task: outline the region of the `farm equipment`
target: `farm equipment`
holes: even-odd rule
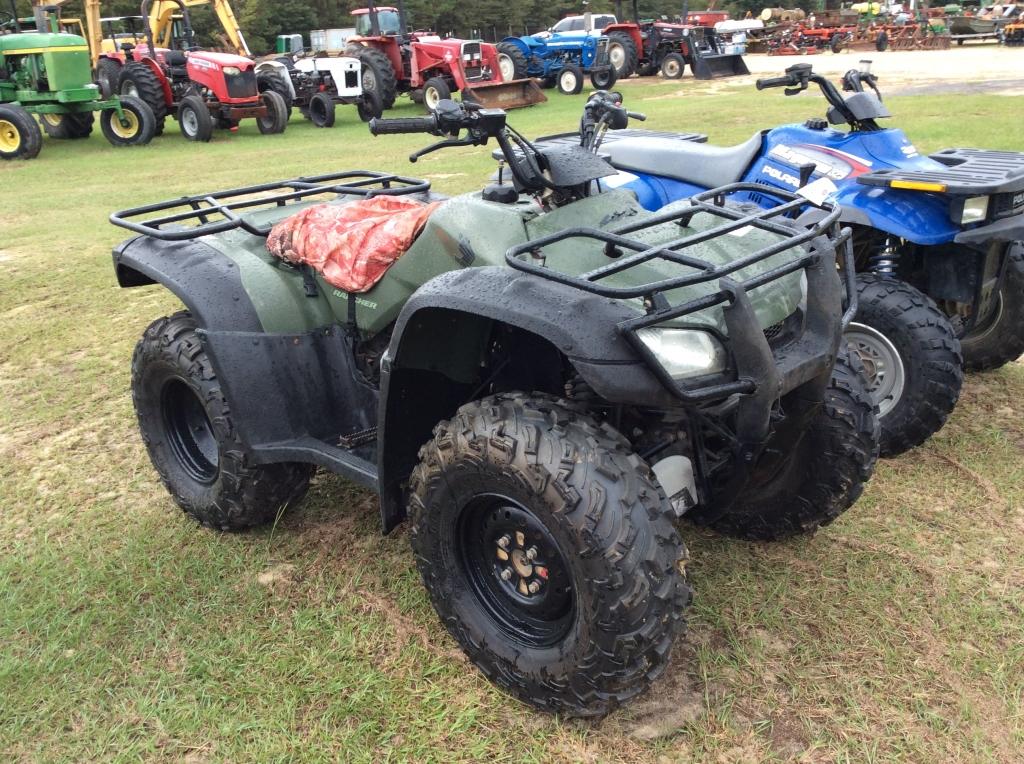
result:
[[[1008,46],[1020,46],[1024,45],[1024,20],[1019,20],[1010,23],[1004,28],[1003,43]]]
[[[505,38],[496,45],[502,78],[507,81],[528,78],[540,78],[546,87],[556,86],[561,93],[576,94],[582,89],[584,75],[589,75],[593,88],[606,89],[615,84],[617,74],[608,57],[608,38],[591,34],[594,29],[590,13],[584,15],[584,35],[564,34],[549,32],[541,35]]]
[[[411,544],[424,585],[445,627],[487,677],[527,704],[571,716],[601,717],[647,688],[665,670],[691,594],[685,573],[687,553],[674,525],[679,514],[741,538],[774,539],[808,533],[832,521],[857,499],[875,464],[877,423],[856,363],[841,345],[842,322],[856,306],[834,262],[845,245],[836,210],[790,194],[775,209],[744,209],[719,201],[742,187],[723,188],[657,214],[645,212],[627,192],[592,194],[596,180],[614,171],[601,159],[578,147],[544,150],[507,127],[505,111],[443,100],[429,117],[372,120],[373,134],[425,133],[442,139],[412,155],[497,141],[514,180],[450,199],[435,194],[423,180],[361,169],[210,193],[115,213],[111,221],[137,234],[114,249],[114,268],[121,287],[164,284],[187,308],[147,327],[132,357],[132,393],[138,424],[155,469],[179,507],[204,526],[231,531],[271,522],[302,499],[317,465],[378,492],[384,533],[409,518]]]
[[[947,22],[952,40],[961,46],[967,41],[1004,40],[1007,26],[1018,20],[1024,10],[1024,6],[1016,4],[997,5],[982,9],[974,15],[955,15],[947,17]]]
[[[345,55],[359,58],[363,64],[363,90],[377,92],[385,110],[392,107],[399,93],[408,93],[432,112],[439,103],[457,92],[466,100],[485,106],[512,109],[543,102],[547,99],[532,79],[504,81],[495,45],[474,40],[442,39],[436,35],[408,31],[401,1],[398,7],[378,7],[371,1],[368,7],[352,11],[356,24],[356,35],[349,38]]]
[[[324,56],[306,57],[281,56],[275,59],[261,62],[256,66],[257,86],[260,91],[275,90],[289,105],[298,107],[303,116],[319,127],[333,127],[336,105],[355,105],[360,119],[366,122],[382,114],[382,106],[376,93],[372,91],[364,91],[362,85],[362,65],[359,59],[352,57],[328,57]]]
[[[146,48],[148,35],[152,35],[155,50],[170,50],[179,47],[176,39],[186,34],[178,17],[182,8],[210,5],[222,25],[224,42],[238,55],[248,58],[251,54],[228,0],[153,0],[140,16],[101,17],[101,0],[84,0],[84,12],[86,33],[97,82],[105,94],[116,92],[122,68],[127,64],[137,60]]]
[[[242,119],[254,118],[262,134],[283,133],[287,126],[289,106],[277,92],[269,89],[259,93],[254,63],[251,59],[231,54],[201,51],[196,48],[188,9],[183,0],[173,0],[181,13],[182,32],[180,40],[175,40],[182,48],[173,50],[157,46],[152,27],[146,29],[147,44],[125,51],[131,61],[119,73],[119,92],[139,97],[149,105],[155,114],[160,133],[166,116],[171,115],[178,121],[181,132],[189,141],[208,142],[212,137],[214,128],[234,129]],[[142,0],[142,17],[150,18],[150,0]]]
[[[42,136],[36,115],[49,137],[59,139],[82,139],[90,136],[98,111],[101,132],[113,146],[143,145],[151,142],[155,129],[155,117],[146,104],[132,97],[103,99],[97,86],[92,83],[86,42],[81,36],[49,31],[52,21],[42,9],[37,9],[37,32],[23,32],[12,1],[12,12],[4,15],[3,24],[9,24],[13,33],[0,35],[0,159],[31,159],[38,155],[42,147]]]
[[[606,27],[603,31],[609,39],[609,56],[620,78],[637,73],[644,76],[660,72],[664,77],[673,79],[681,77],[687,64],[696,79],[707,79],[750,74],[741,54],[726,52],[713,28],[658,21],[640,21],[637,0],[632,0],[633,22],[617,22]],[[616,18],[622,18],[622,0],[616,0]]]
[[[828,198],[842,207],[842,221],[852,228],[861,305],[852,337],[872,373],[873,392],[882,414],[883,453],[894,454],[920,443],[940,428],[959,397],[962,364],[969,370],[994,369],[1024,354],[1024,153],[953,148],[922,157],[901,130],[879,128],[877,120],[890,116],[877,93],[877,78],[868,69],[847,71],[842,82],[847,98],[806,63],[789,67],[784,76],[758,81],[758,88],[783,87],[795,94],[816,83],[829,103],[828,117],[760,132],[739,146],[721,147],[655,138],[617,141],[603,150],[625,174],[610,184],[633,189],[645,207],[652,210],[729,181],[758,184],[745,200],[764,206],[779,188]],[[828,124],[849,126],[847,132],[830,128]]]

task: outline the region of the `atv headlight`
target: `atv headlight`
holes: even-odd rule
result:
[[[979,196],[977,197],[965,198],[959,199],[953,202],[952,217],[953,221],[959,224],[964,225],[976,223],[984,221],[987,216],[989,201],[989,196]]]
[[[240,68],[233,66],[225,66],[222,70],[223,74],[227,76],[238,76],[241,72]]]
[[[727,358],[725,350],[710,333],[698,330],[656,327],[640,329],[636,334],[673,379],[680,379],[723,371],[727,368]]]

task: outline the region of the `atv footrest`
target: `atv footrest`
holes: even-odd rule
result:
[[[368,458],[311,437],[306,437],[291,441],[261,444],[251,448],[255,463],[269,463],[293,461],[312,463],[334,472],[359,485],[374,490],[378,490],[378,474],[376,464]]]
[[[246,216],[252,213],[315,200],[326,201],[345,195],[368,197],[427,193],[430,189],[430,181],[367,170],[366,169],[298,178],[180,198],[115,212],[109,218],[113,224],[140,234],[163,240],[180,241],[240,228],[254,235],[267,237],[273,224],[258,224]]]
[[[964,148],[953,148],[932,154],[930,158],[946,167],[933,170],[880,169],[860,176],[856,179],[864,185],[931,191],[956,195],[979,195],[1024,192],[1024,153]],[[935,188],[923,187],[930,185]]]

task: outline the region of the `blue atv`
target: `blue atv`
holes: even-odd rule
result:
[[[545,87],[556,87],[563,94],[576,95],[582,90],[585,74],[589,75],[593,87],[599,90],[610,88],[617,80],[617,72],[610,62],[608,53],[609,41],[607,37],[589,34],[585,36],[551,33],[542,35],[507,38],[496,44],[503,81],[528,78],[540,78]]]
[[[876,76],[867,71],[851,70],[841,79],[847,98],[806,63],[789,67],[784,76],[757,81],[757,88],[784,87],[791,96],[816,83],[830,104],[826,118],[761,131],[739,146],[721,147],[636,131],[599,149],[622,172],[605,184],[633,189],[642,205],[653,210],[713,187],[754,182],[765,189],[738,195],[757,206],[774,205],[771,189],[796,190],[811,198],[839,203],[843,221],[853,230],[860,308],[847,336],[865,361],[883,420],[882,454],[893,455],[921,443],[941,427],[957,400],[962,380],[961,364],[969,370],[992,370],[1024,354],[1024,153],[951,148],[923,157],[900,129],[881,129],[875,120],[890,116],[878,93]],[[848,125],[847,131],[829,125]]]

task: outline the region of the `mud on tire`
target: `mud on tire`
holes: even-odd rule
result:
[[[873,471],[878,453],[878,423],[859,358],[845,349],[841,349],[820,411],[810,422],[802,439],[791,449],[789,459],[771,478],[758,485],[747,486],[724,515],[716,518],[693,510],[684,517],[728,535],[755,540],[776,540],[812,532],[830,523],[857,501]]]
[[[230,410],[196,330],[196,322],[186,310],[152,322],[136,346],[132,362],[132,395],[142,436],[152,462],[175,502],[199,523],[219,530],[238,530],[270,522],[284,509],[301,501],[306,492],[314,468],[308,464],[286,463],[257,466],[248,462],[236,433]]]
[[[680,567],[687,553],[671,522],[671,509],[648,468],[619,433],[549,397],[506,393],[464,405],[451,420],[438,424],[433,439],[423,446],[410,482],[411,541],[419,570],[442,623],[488,678],[523,701],[541,709],[576,716],[600,717],[645,689],[664,671],[674,639],[682,633],[690,591]],[[529,578],[538,591],[521,590],[524,560],[544,563],[544,576],[534,568]],[[501,561],[502,538],[512,562]],[[515,564],[514,576],[502,578],[504,568]],[[522,557],[532,545],[539,555]]]

